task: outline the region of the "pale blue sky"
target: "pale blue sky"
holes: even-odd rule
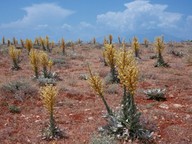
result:
[[[176,41],[192,39],[192,1],[190,0],[147,0],[32,0],[7,0],[0,3],[0,37],[5,36],[6,39],[12,39],[12,37],[21,38],[23,39],[28,38],[34,39],[36,37],[49,35],[47,36],[56,41],[63,37],[67,40],[76,40],[79,38],[85,41],[89,41],[94,37],[99,40],[103,40],[104,37],[112,33],[115,39],[119,36],[127,41],[134,36],[138,37],[141,42],[145,37],[152,41],[155,36],[164,35],[167,41],[171,40]]]

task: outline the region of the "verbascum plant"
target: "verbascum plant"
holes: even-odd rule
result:
[[[36,45],[40,45],[39,39],[37,38],[35,38],[34,43]]]
[[[33,47],[33,45],[32,40],[26,39],[25,44],[25,48],[26,48],[28,52],[28,56],[30,52]]]
[[[8,48],[11,44],[10,40],[8,38],[7,43]]]
[[[142,134],[140,122],[140,114],[137,110],[136,103],[135,105],[134,97],[135,91],[137,87],[138,75],[138,70],[136,62],[132,51],[127,51],[124,46],[124,48],[118,52],[116,56],[117,61],[116,63],[118,68],[117,68],[121,85],[123,86],[124,94],[123,92],[122,107],[122,112],[123,114],[120,120],[122,125],[123,125],[121,129],[119,129],[119,131],[123,131],[123,129],[127,129],[128,131],[128,137],[132,139],[140,138]]]
[[[9,49],[9,54],[12,60],[13,64],[12,69],[16,70],[20,69],[19,62],[20,60],[21,50],[16,49],[15,46],[10,46]]]
[[[118,43],[121,44],[122,43],[121,40],[120,36],[118,36]]]
[[[146,48],[148,47],[149,43],[149,42],[145,37],[144,42],[144,44]]]
[[[54,107],[56,99],[56,97],[58,93],[58,91],[56,87],[52,85],[46,85],[45,87],[41,87],[40,90],[40,94],[43,104],[45,108],[48,112],[50,118],[49,119],[50,124],[48,130],[45,132],[44,137],[47,139],[53,139],[61,135],[59,134],[58,136],[58,132],[59,132],[57,127],[56,126],[54,116]]]
[[[49,37],[47,35],[45,40],[46,50],[47,48],[48,52],[52,52],[51,51],[49,44]]]
[[[94,36],[93,40],[93,44],[96,44],[96,38]]]
[[[21,45],[24,49],[25,45],[24,42],[21,38],[20,40]]]
[[[66,53],[65,47],[66,49],[66,47],[64,38],[62,38],[61,42],[61,46],[60,46],[62,50],[62,54],[65,55]]]
[[[104,53],[103,55],[105,56],[105,60],[106,62],[110,67],[110,72],[112,77],[112,81],[113,83],[118,82],[117,74],[116,71],[115,66],[116,60],[115,58],[116,50],[112,44],[105,44],[105,48]]]
[[[46,51],[45,42],[46,41],[42,38],[40,38],[40,43],[44,51]]]
[[[17,41],[15,37],[13,37],[13,44],[16,45],[17,43]]]
[[[109,37],[109,44],[112,44],[113,38],[112,34],[110,34]]]
[[[89,82],[90,85],[97,94],[102,100],[105,106],[108,113],[108,115],[113,115],[112,112],[112,111],[106,101],[104,96],[103,95],[103,84],[101,79],[98,75],[94,75],[91,70],[90,66],[88,64],[89,75],[90,73]]]
[[[135,55],[135,57],[139,58],[139,43],[137,37],[134,37],[132,41],[132,47],[134,51]]]
[[[53,49],[55,46],[55,44],[53,40],[51,43],[51,48]]]
[[[156,67],[161,67],[159,66],[168,67],[170,66],[166,63],[165,62],[163,58],[162,53],[163,52],[165,48],[165,45],[163,39],[164,38],[158,37],[155,39],[154,47],[155,45],[155,49],[157,53],[158,57],[157,62],[155,66]]]
[[[40,55],[40,63],[43,69],[43,72],[44,78],[48,78],[50,74],[50,71],[48,71],[48,67],[49,69],[51,65],[52,66],[50,63],[54,64],[50,61],[52,60],[49,60],[47,53],[43,52],[41,52]]]
[[[108,44],[108,42],[106,38],[107,37],[104,37],[103,44],[103,45]]]
[[[40,60],[40,56],[38,51],[33,49],[32,49],[29,54],[30,63],[32,67],[35,74],[35,76],[38,80],[39,74]]]
[[[5,37],[3,35],[2,42],[3,46],[5,43]]]

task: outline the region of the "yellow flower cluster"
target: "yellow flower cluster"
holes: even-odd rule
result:
[[[40,62],[43,67],[47,67],[49,65],[49,61],[50,61],[47,54],[48,53],[42,52],[40,54]]]
[[[95,75],[92,74],[90,67],[87,68],[89,68],[89,72],[90,76],[89,81],[90,86],[92,87],[99,96],[103,96],[103,84],[101,78],[99,76]]]
[[[56,100],[56,96],[58,92],[58,91],[56,87],[52,85],[47,85],[44,87],[40,88],[40,95],[42,99],[44,106],[48,111],[49,113],[53,113],[53,110],[54,104]]]
[[[25,47],[28,51],[29,52],[30,52],[33,46],[33,44],[31,40],[27,39],[26,38]]]
[[[63,52],[64,55],[65,53],[65,43],[64,38],[62,38],[61,43],[61,48]]]
[[[163,39],[161,37],[157,37],[155,40],[155,44],[154,44],[157,52],[160,53],[162,53],[165,47]]]
[[[132,51],[127,51],[124,46],[124,48],[119,51],[116,55],[116,63],[119,76],[118,74],[118,76],[122,85],[124,85],[133,96],[136,89],[137,85],[138,73],[138,68],[137,68],[135,59]]]
[[[105,60],[110,67],[114,67],[115,65],[115,58],[116,50],[112,44],[105,44],[105,49],[103,53],[103,55],[105,59]]]
[[[40,61],[40,55],[38,51],[33,49],[32,49],[29,54],[29,56],[30,62],[32,66],[34,71],[39,67]]]

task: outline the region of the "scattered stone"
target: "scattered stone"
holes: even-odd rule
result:
[[[88,117],[88,120],[93,120],[93,117]]]
[[[169,106],[166,104],[160,104],[159,107],[165,109],[169,109]]]
[[[180,104],[174,104],[172,105],[176,108],[181,108],[184,107]]]

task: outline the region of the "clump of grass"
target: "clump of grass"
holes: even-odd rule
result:
[[[140,47],[137,37],[134,37],[132,41],[132,47],[134,51],[135,55],[135,57],[140,58],[139,55],[139,45]]]
[[[10,46],[9,49],[9,54],[12,60],[13,65],[12,68],[14,70],[19,70],[20,68],[19,64],[20,60],[21,50],[16,49],[15,46]]]
[[[56,87],[52,85],[46,85],[45,87],[41,87],[40,91],[40,95],[44,106],[45,108],[48,112],[50,118],[49,119],[49,126],[45,131],[44,129],[43,138],[47,140],[48,140],[56,138],[62,138],[63,136],[62,132],[60,130],[56,125],[54,117],[54,107],[56,99],[56,94],[57,96],[58,91]]]
[[[49,40],[49,38],[50,37],[46,36],[45,41],[45,45],[48,52],[51,52]]]
[[[162,53],[165,48],[165,44],[164,43],[163,38],[159,37],[157,37],[155,41],[155,45],[154,43],[158,56],[157,63],[156,62],[155,67],[168,67],[170,66],[166,63],[165,62],[163,58]]]

